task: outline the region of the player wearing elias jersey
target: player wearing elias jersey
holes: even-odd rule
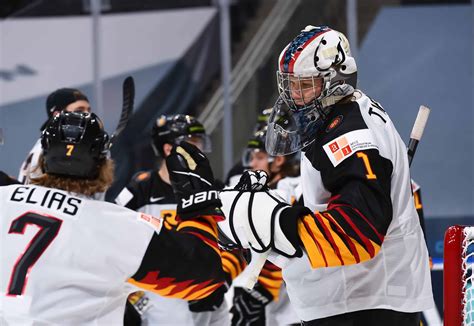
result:
[[[171,230],[186,230],[190,228],[199,236],[216,245],[214,238],[216,236],[215,229],[207,223],[197,223],[193,221],[180,221],[176,214],[178,200],[173,192],[168,171],[166,164],[161,164],[158,170],[138,173],[129,185],[121,191],[115,201],[119,204],[137,211],[161,217],[164,222],[164,228]],[[204,300],[194,300],[189,303],[179,296],[170,296],[166,297],[151,293],[145,293],[149,300],[147,306],[142,309],[143,324],[149,325],[168,324],[191,325],[224,325],[230,322],[224,297],[227,287],[223,286]],[[193,117],[188,115],[177,114],[158,118],[152,129],[152,147],[158,159],[162,160],[170,155],[171,150],[183,140],[195,145],[204,152],[210,152],[211,148],[210,140],[202,124]],[[222,262],[228,281],[242,271],[243,260],[229,252],[222,252]],[[161,249],[166,250],[180,244],[170,241]],[[169,283],[170,290],[176,285]],[[163,289],[164,293],[169,289]],[[213,248],[218,250],[217,246]]]
[[[224,280],[220,256],[213,244],[218,238],[200,236],[200,227],[177,230],[169,230],[163,226],[163,218],[140,213],[109,203],[92,199],[95,193],[104,191],[112,182],[113,162],[108,158],[109,138],[99,118],[93,113],[62,112],[50,121],[43,132],[41,140],[43,151],[39,161],[44,174],[31,180],[33,184],[0,187],[0,290],[2,297],[0,308],[0,325],[122,325],[126,297],[137,287],[171,296],[179,295],[186,300],[205,298],[222,285]],[[205,194],[206,200],[177,210],[183,219],[216,230],[216,220],[221,219],[220,202],[209,185],[213,182],[212,171],[200,151],[179,147],[170,153],[167,164],[173,172],[170,177],[179,198],[187,199],[198,194]],[[198,207],[203,214],[189,214]],[[169,242],[177,243],[175,247],[166,247]]]
[[[301,166],[301,180],[305,207],[291,207],[269,191],[251,192],[225,191],[221,193],[224,212],[228,218],[222,222],[221,229],[237,243],[258,252],[273,250],[272,259],[283,267],[283,275],[291,302],[301,320],[308,325],[379,325],[382,319],[384,325],[419,325],[420,312],[433,306],[428,254],[414,204],[410,183],[410,175],[406,148],[388,115],[381,105],[356,89],[357,68],[344,35],[325,26],[308,26],[281,52],[277,76],[280,96],[274,107],[269,122],[265,147],[271,155],[286,155],[302,149]],[[276,118],[282,114],[289,114],[289,123],[281,124]],[[282,257],[296,257],[285,264]]]

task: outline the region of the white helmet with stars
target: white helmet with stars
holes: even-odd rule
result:
[[[280,96],[276,103],[270,116],[266,142],[267,152],[272,155],[283,155],[292,153],[308,145],[314,141],[316,132],[323,123],[332,105],[353,93],[356,87],[357,79],[357,68],[355,60],[352,56],[347,38],[341,33],[326,26],[313,26],[309,25],[291,42],[284,49],[280,54],[277,75],[278,88]],[[273,119],[283,115],[290,116],[292,121],[284,128]]]

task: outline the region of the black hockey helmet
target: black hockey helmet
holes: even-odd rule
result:
[[[182,141],[191,138],[198,138],[201,143],[203,152],[208,153],[211,151],[211,141],[205,130],[204,126],[195,118],[193,116],[180,114],[167,116],[163,115],[159,118],[158,118],[153,126],[152,133],[152,146],[154,151],[157,156],[164,157],[163,148],[164,143],[173,145],[178,144]]]
[[[108,154],[109,146],[109,137],[104,128],[102,121],[94,113],[78,112],[62,112],[51,119],[42,133],[41,142],[43,150],[44,164],[44,172],[50,174],[89,179],[93,179],[97,177],[101,163],[105,160]]]
[[[262,111],[258,116],[257,118],[257,122],[254,128],[253,133],[255,133],[260,130],[264,129],[267,125],[268,124],[268,120],[272,111],[272,108],[268,108],[263,110]]]

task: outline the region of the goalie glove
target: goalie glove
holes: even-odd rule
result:
[[[261,170],[257,170],[255,171],[245,171],[237,184],[234,189],[245,191],[260,191],[269,189],[267,185],[268,175],[265,171]]]
[[[286,257],[301,257],[302,255],[297,229],[297,219],[312,212],[306,207],[292,207],[277,195],[273,190],[264,190],[260,191],[222,190],[220,196],[222,203],[222,210],[227,218],[225,220],[218,223],[219,229],[228,240],[244,248],[249,248],[258,253],[266,252],[270,249]],[[242,178],[250,179],[246,175],[250,171],[246,171]]]
[[[191,144],[183,141],[178,146],[174,146],[170,154],[166,159],[166,164],[169,172],[171,184],[175,195],[178,201],[177,210],[177,215],[183,220],[193,218],[199,215],[211,215],[218,220],[225,218],[220,209],[221,203],[217,191],[214,186],[214,180],[213,173],[207,158],[198,148]]]

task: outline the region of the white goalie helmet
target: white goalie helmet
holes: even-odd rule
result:
[[[267,152],[272,155],[285,155],[295,152],[308,145],[312,142],[317,131],[324,121],[332,105],[354,92],[357,81],[357,68],[355,60],[352,56],[347,38],[341,33],[326,26],[313,26],[309,25],[291,42],[284,48],[279,57],[279,65],[277,73],[277,80],[280,97],[274,107],[269,122],[266,142]],[[289,116],[291,121],[284,127],[276,121],[282,115]]]

